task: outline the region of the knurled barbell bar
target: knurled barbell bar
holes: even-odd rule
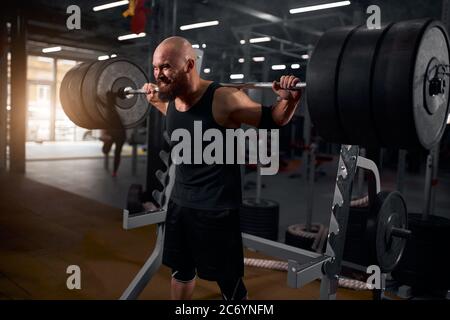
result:
[[[226,87],[230,87],[242,90],[245,89],[267,89],[272,88],[272,82],[250,82],[246,83],[220,83],[221,86]],[[120,89],[118,93],[121,98],[127,99],[131,98],[136,94],[147,94],[146,90],[140,89],[134,89],[131,87],[125,87]],[[306,83],[302,82],[289,89],[294,90],[300,90],[306,87]],[[159,88],[155,84],[154,88],[156,92],[159,92]]]
[[[325,32],[315,47],[307,68],[306,82],[298,83],[295,89],[307,88],[307,103],[312,121],[318,134],[330,142],[379,147],[412,148],[420,146],[429,149],[440,141],[446,124],[449,106],[448,66],[450,62],[449,51],[449,39],[445,28],[441,22],[431,19],[423,19],[386,24],[379,29],[368,29],[364,26],[335,28]],[[61,102],[68,117],[77,125],[91,129],[122,126],[129,129],[145,120],[149,108],[142,85],[149,82],[147,77],[141,68],[132,62],[121,58],[77,65],[67,73],[61,86]],[[273,87],[271,82],[231,83],[221,85],[243,89],[261,89]]]

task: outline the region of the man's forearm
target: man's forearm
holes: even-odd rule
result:
[[[275,105],[272,110],[272,116],[274,121],[277,125],[282,126],[286,125],[291,119],[299,103],[299,99],[292,100],[288,100],[280,99]]]

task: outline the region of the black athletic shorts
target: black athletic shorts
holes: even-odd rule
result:
[[[165,234],[163,256],[163,264],[175,270],[196,270],[197,276],[205,280],[216,281],[223,279],[234,279],[242,277],[244,273],[243,248],[238,209],[212,210],[205,210],[193,209],[180,206],[169,200],[165,228]]]

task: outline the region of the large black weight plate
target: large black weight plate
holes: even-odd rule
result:
[[[379,145],[373,116],[371,96],[372,90],[372,77],[375,59],[377,55],[379,46],[383,39],[384,35],[391,25],[385,26],[379,29],[368,29],[364,24],[351,34],[344,48],[339,69],[337,87],[338,105],[340,117],[345,135],[347,138],[346,143],[349,144],[369,146],[375,146]]]
[[[120,88],[127,87],[137,89],[141,88],[144,84],[150,82],[142,69],[137,65],[129,60],[121,59],[111,59],[106,61],[99,70],[97,77],[97,82],[96,89],[99,101],[99,110],[103,117],[108,117],[111,105],[120,119],[121,124],[125,128],[131,128],[135,127],[145,120],[149,107],[145,95],[135,95],[128,99],[121,99],[118,94]]]
[[[426,69],[432,59],[436,58],[443,64],[449,64],[448,37],[444,26],[439,22],[429,19],[400,22],[396,23],[388,30],[380,47],[373,77],[373,100],[375,121],[382,145],[403,148],[415,148],[420,145],[427,149],[438,143],[443,133],[448,109],[448,88],[443,96],[439,108],[431,114],[429,110],[433,106],[427,106],[424,91],[426,84]]]
[[[396,191],[392,192],[383,191],[377,194],[375,201],[371,206],[371,214],[367,223],[367,231],[369,238],[370,251],[372,259],[371,264],[377,264],[383,272],[391,272],[396,267],[402,256],[406,243],[406,239],[392,236],[390,234],[390,228],[393,227],[407,229],[407,211],[406,204],[400,193]]]
[[[72,98],[70,95],[74,93],[69,89],[69,84],[74,73],[76,69],[72,68],[65,74],[61,82],[60,89],[60,95],[59,93],[61,105],[65,113],[72,122],[78,126],[82,127],[86,125],[83,121],[82,117],[78,116],[78,112],[75,112],[76,106],[72,106]]]
[[[91,117],[96,119],[104,124],[103,128],[120,128],[120,121],[114,110],[114,106],[112,102],[101,103],[107,99],[101,99],[99,90],[98,89],[98,81],[99,77],[106,65],[107,60],[103,61],[98,61],[94,62],[87,72],[82,85],[82,97],[86,110]],[[119,75],[117,74],[112,76],[108,81],[114,81]]]
[[[85,77],[93,62],[87,62],[76,65],[63,78],[67,78],[64,86],[61,85],[60,98],[63,109],[71,120],[76,124],[84,128],[90,129],[99,128],[105,128],[107,127],[105,123],[97,118],[90,116],[90,115],[87,109],[90,106],[86,106],[82,97],[82,88]]]
[[[417,54],[413,83],[414,87],[413,96],[414,117],[419,140],[422,145],[429,148],[439,142],[444,132],[447,121],[447,117],[449,109],[449,77],[443,76],[446,83],[443,94],[435,95],[430,95],[427,76],[434,75],[434,67],[438,64],[449,65],[449,41],[446,29],[441,23],[431,23],[424,32]]]
[[[337,86],[339,75],[339,67],[342,56],[343,49],[348,39],[357,27],[341,27],[326,32],[318,41],[308,65],[306,79],[308,87],[307,90],[307,104],[312,123],[320,136],[330,142],[338,142],[345,141],[346,139],[338,109],[337,102]]]

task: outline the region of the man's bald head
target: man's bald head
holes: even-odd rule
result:
[[[172,63],[183,64],[191,58],[195,63],[197,57],[196,56],[196,51],[192,48],[192,44],[186,39],[182,37],[177,36],[173,36],[165,39],[159,44],[154,53],[154,59],[156,58],[171,59]]]
[[[161,42],[156,49],[153,56],[153,71],[156,82],[159,88],[159,95],[162,96],[168,97],[169,100],[175,96],[182,94],[182,92],[189,91],[189,87],[199,81],[199,75],[196,68],[196,53],[189,41],[181,37],[174,36],[166,39]]]

